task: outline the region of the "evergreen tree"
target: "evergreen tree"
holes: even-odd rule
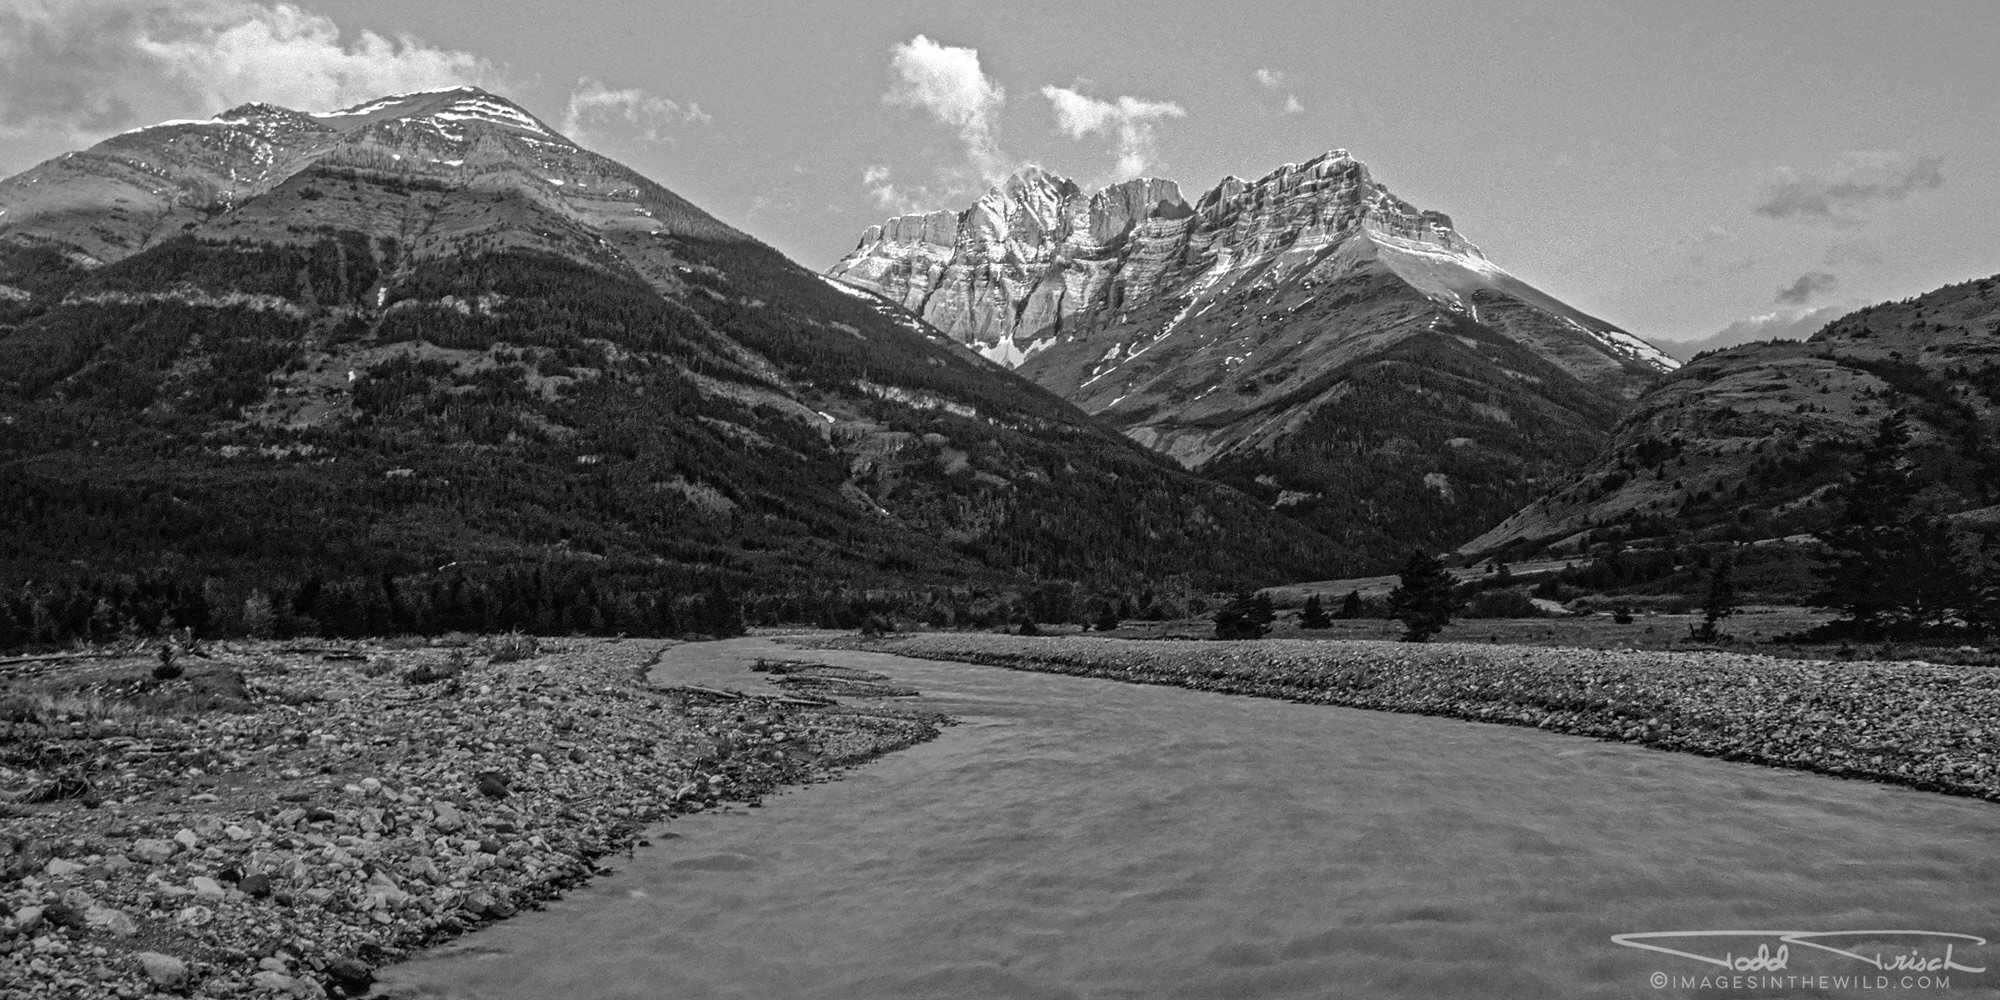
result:
[[[1272,599],[1267,592],[1259,591],[1251,598],[1250,620],[1259,625],[1268,628],[1275,620],[1276,614]]]
[[[1736,614],[1738,594],[1733,580],[1731,563],[1726,559],[1717,559],[1713,566],[1703,600],[1703,623],[1690,632],[1690,638],[1705,642],[1715,642],[1724,639],[1718,628],[1720,621]]]
[[[1217,614],[1215,621],[1215,638],[1226,640],[1246,640],[1262,638],[1268,630],[1268,626],[1256,620],[1257,612],[1255,599],[1247,593],[1238,593]]]
[[[1413,551],[1400,573],[1400,585],[1390,595],[1391,615],[1405,624],[1404,642],[1426,642],[1444,628],[1462,603],[1453,578],[1438,559],[1421,550]]]
[[[1300,628],[1311,630],[1321,630],[1330,627],[1331,621],[1323,606],[1321,596],[1314,593],[1308,597],[1297,621]]]
[[[1098,631],[1111,631],[1121,627],[1122,621],[1116,602],[1107,602],[1097,617],[1095,626]]]
[[[1343,600],[1336,617],[1343,619],[1359,619],[1365,611],[1363,600],[1357,590],[1350,590]]]
[[[1950,522],[1916,502],[1919,485],[1905,461],[1910,435],[1905,415],[1896,411],[1882,420],[1851,482],[1842,491],[1844,502],[1839,521],[1822,535],[1827,547],[1819,572],[1821,586],[1812,603],[1842,612],[1841,625],[1863,637],[1906,635],[1962,617],[1978,606],[1981,581]]]
[[[746,630],[740,601],[718,584],[704,596],[698,609],[697,630],[714,638],[727,638],[745,635]]]

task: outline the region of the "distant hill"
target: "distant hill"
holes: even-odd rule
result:
[[[1191,475],[1097,424],[1071,405],[978,358],[889,303],[811,273],[635,172],[579,147],[504,98],[464,89],[391,97],[327,114],[248,104],[211,119],[137,129],[0,182],[0,521],[0,587],[60,580],[125,603],[139,580],[171,579],[233,610],[258,590],[283,602],[345,586],[382,615],[421,592],[472,588],[486,623],[612,628],[638,604],[724,588],[810,608],[832,592],[930,592],[934,598],[1059,581],[1136,590],[1182,579],[1204,587],[1270,582],[1315,571],[1337,552],[1330,541],[1262,503]],[[0,618],[43,613],[0,599]]]
[[[1891,411],[1907,411],[1915,437],[1911,457],[1933,504],[1983,524],[2000,501],[2000,277],[1990,277],[1859,310],[1834,320],[1807,340],[1748,344],[1698,358],[1645,394],[1589,466],[1461,549],[1467,554],[1572,552],[1606,540],[1749,541],[1811,535],[1835,514],[1828,494],[1846,480],[1879,421]]]
[[[1033,168],[1017,173],[964,211],[905,216],[869,229],[831,276],[902,304],[956,340],[1017,372],[1184,466],[1230,484],[1339,541],[1346,556],[1341,572],[1392,569],[1413,547],[1448,548],[1472,538],[1590,458],[1634,398],[1677,363],[1646,342],[1540,292],[1489,260],[1439,212],[1421,210],[1395,196],[1346,151],[1336,150],[1252,180],[1230,178],[1190,201],[1172,181],[1142,178],[1089,193],[1067,179]]]

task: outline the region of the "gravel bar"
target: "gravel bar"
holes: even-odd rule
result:
[[[846,767],[937,735],[937,717],[806,705],[795,700],[647,686],[643,676],[664,642],[570,639],[520,661],[494,663],[460,650],[343,643],[338,649],[249,644],[212,649],[178,680],[154,681],[145,658],[33,665],[0,685],[0,994],[9,998],[336,997],[370,993],[373,969],[419,948],[532,906],[599,872],[598,858],[632,847],[647,827],[673,815],[739,801],[753,805],[777,786],[824,780]]]
[[[1733,760],[1902,785],[2000,802],[2000,670],[1912,662],[1846,662],[1785,659],[1735,653],[1626,651],[1468,644],[1282,640],[1181,642],[932,632],[850,644],[885,653],[1316,703],[1518,725]]]

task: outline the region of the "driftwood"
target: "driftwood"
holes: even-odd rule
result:
[[[82,659],[102,659],[126,657],[138,655],[132,652],[74,652],[70,653],[48,654],[0,660],[0,666],[7,666],[43,662],[57,662]]]
[[[368,658],[367,654],[349,648],[320,646],[286,646],[279,648],[278,652],[293,655],[319,655],[326,659],[348,661],[364,661]]]
[[[721,690],[690,685],[682,685],[668,690],[687,692],[728,701],[738,701],[746,699],[796,707],[823,707],[837,703],[831,699],[821,699],[779,695],[755,695],[733,690]]]

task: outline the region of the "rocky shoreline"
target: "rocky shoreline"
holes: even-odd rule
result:
[[[828,701],[649,686],[644,679],[666,642],[562,639],[558,645],[516,638],[448,646],[355,643],[317,648],[253,642],[209,649],[177,679],[154,680],[150,655],[18,664],[0,682],[0,992],[9,997],[73,1000],[178,996],[359,996],[370,992],[374,969],[419,948],[533,906],[598,873],[598,858],[634,847],[646,827],[677,814],[760,798],[782,786],[828,779],[841,769],[934,737],[940,720],[916,712],[848,709]]]
[[[1811,661],[1717,652],[1662,652],[1443,643],[1415,644],[1375,641],[1161,641],[928,632],[877,640],[825,639],[817,645],[1218,692],[1524,726],[1694,754],[2000,801],[2000,670],[1914,662]]]

